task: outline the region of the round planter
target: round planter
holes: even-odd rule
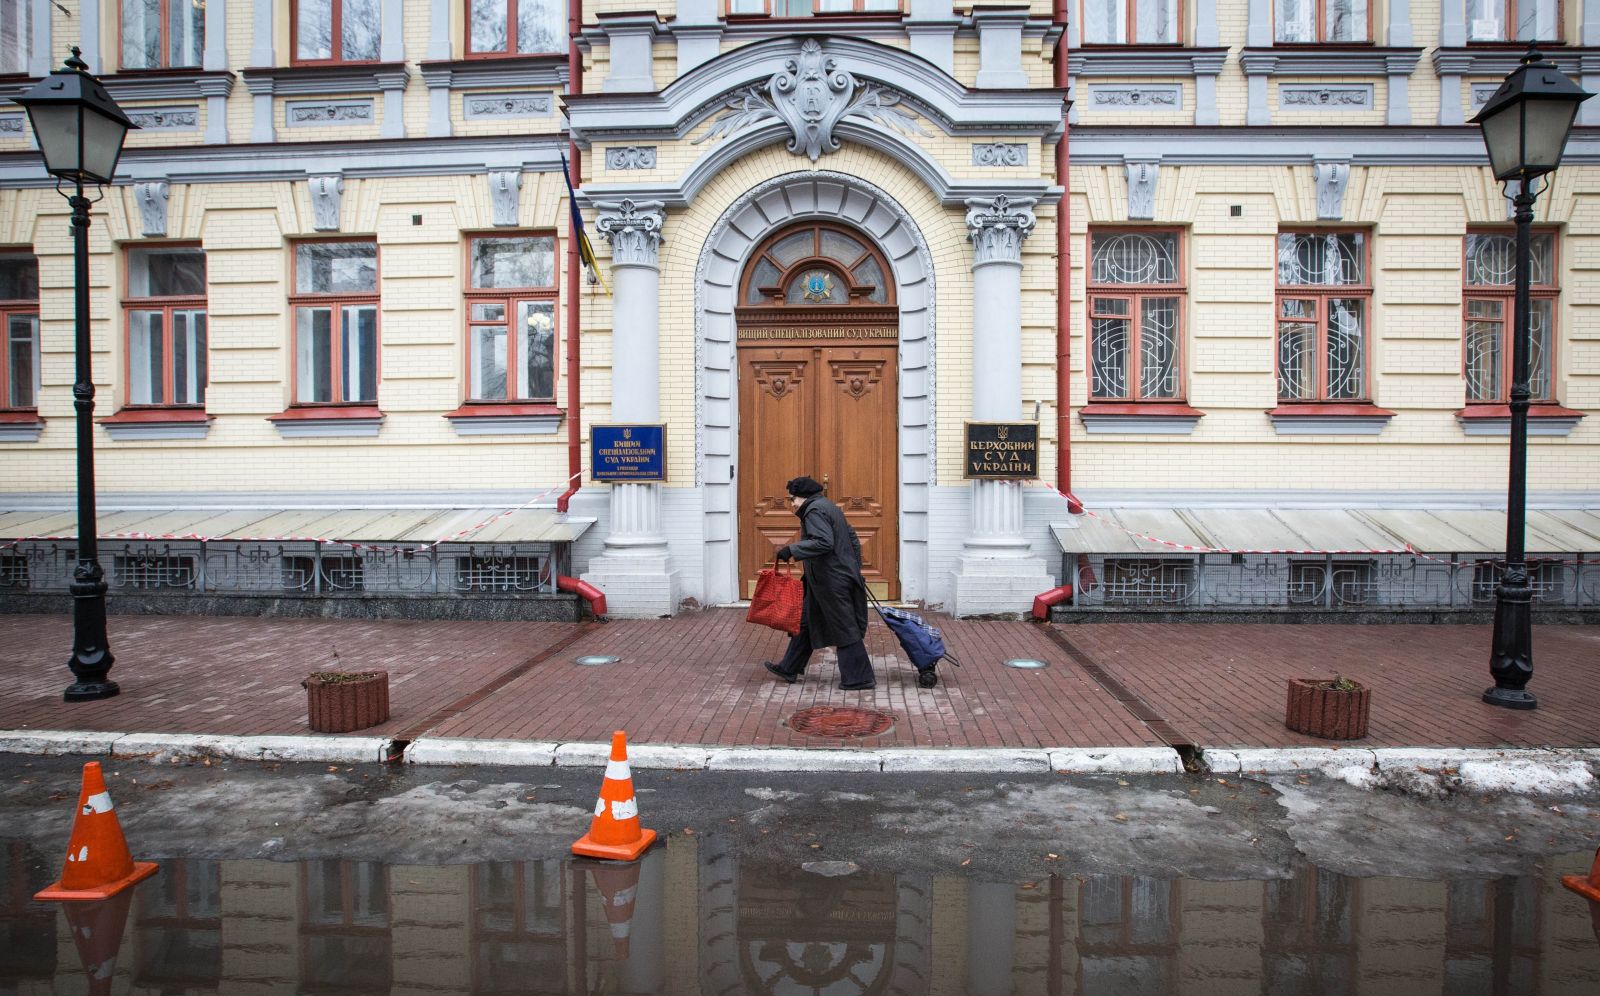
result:
[[[367,728],[387,721],[390,716],[387,671],[375,671],[341,675],[330,681],[331,672],[314,673],[301,683],[307,692],[307,710],[310,727],[315,732],[342,733]]]
[[[1285,724],[1289,729],[1319,738],[1340,740],[1364,738],[1367,734],[1370,706],[1370,689],[1356,682],[1353,689],[1341,690],[1325,679],[1290,679],[1288,683],[1287,708]]]

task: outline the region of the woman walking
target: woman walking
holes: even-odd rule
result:
[[[804,671],[814,648],[837,646],[841,690],[866,690],[876,687],[864,641],[868,621],[866,587],[861,572],[862,557],[859,539],[840,508],[822,494],[823,486],[810,477],[802,476],[789,481],[786,486],[792,508],[801,520],[801,540],[780,548],[775,555],[780,560],[798,559],[803,565],[804,599],[799,633],[793,636],[780,663],[762,662],[767,670],[787,683],[794,683]]]

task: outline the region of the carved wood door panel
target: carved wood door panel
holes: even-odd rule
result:
[[[784,486],[789,479],[806,473],[827,484],[827,496],[840,506],[862,542],[864,577],[879,597],[898,598],[898,464],[896,348],[891,345],[823,347],[803,346],[741,346],[739,380],[740,414],[739,497],[741,586],[748,598],[757,571],[772,559],[773,552],[796,536],[798,522],[789,507]]]

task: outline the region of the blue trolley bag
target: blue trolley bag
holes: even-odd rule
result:
[[[928,624],[919,615],[884,605],[868,588],[867,593],[881,619],[895,635],[902,649],[918,672],[919,687],[932,688],[938,684],[936,665],[942,659],[960,667],[960,662],[947,652],[940,630]]]

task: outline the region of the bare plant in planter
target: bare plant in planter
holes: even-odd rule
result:
[[[309,726],[316,732],[341,733],[367,728],[387,721],[390,717],[388,672],[384,671],[361,671],[328,670],[311,673],[302,683],[307,692],[307,707]],[[338,657],[334,650],[333,663],[337,667]]]
[[[1358,739],[1367,736],[1370,708],[1371,690],[1357,681],[1336,676],[1331,679],[1289,679],[1285,725],[1291,730],[1324,739]]]

